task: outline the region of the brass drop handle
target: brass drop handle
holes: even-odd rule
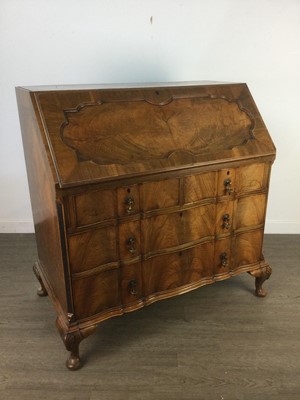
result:
[[[222,220],[223,218],[223,222],[222,227],[225,229],[229,229],[230,227],[230,215],[228,214],[224,214]]]
[[[228,256],[226,252],[222,252],[224,253],[221,253],[220,257],[221,261],[221,266],[223,267],[227,267],[228,265]]]
[[[131,280],[128,284],[128,289],[131,295],[137,295],[138,293],[137,287],[138,283],[137,280],[133,279],[135,280]]]
[[[225,193],[229,195],[233,192],[231,179],[226,179],[224,182],[225,189]]]
[[[125,203],[126,208],[126,212],[129,214],[131,214],[134,210],[134,204],[135,202],[133,197],[130,196],[126,198],[124,203]]]
[[[136,251],[135,245],[136,241],[134,237],[129,237],[126,243],[128,251],[132,254],[134,254]]]

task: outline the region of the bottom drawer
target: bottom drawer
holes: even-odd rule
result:
[[[122,304],[125,305],[136,302],[140,298],[142,297],[143,291],[143,285],[141,273],[141,267],[140,262],[136,264],[127,265],[121,267],[121,296]]]
[[[95,274],[73,280],[72,286],[73,288],[73,299],[75,315],[77,319],[82,319],[97,314],[114,307],[120,306],[121,302],[119,294],[119,269],[116,267],[111,269]]]
[[[235,264],[237,268],[248,264],[252,264],[261,261],[262,257],[263,230],[254,230],[256,231],[247,232],[237,235],[235,241]]]
[[[141,272],[141,265],[138,263],[124,266],[120,268],[117,265],[101,272],[80,277],[73,279],[73,298],[75,315],[77,319],[83,319],[106,311],[112,308],[130,304],[135,302],[142,297],[143,291],[143,286]]]
[[[157,293],[175,289],[190,283],[199,281],[203,278],[213,276],[213,264],[214,244],[209,242],[209,243],[202,244],[190,249],[171,254],[167,254],[154,257],[143,262],[142,270],[144,286],[144,292],[146,297],[154,293]]]
[[[262,254],[263,230],[254,230],[238,234],[234,237],[227,237],[216,241],[215,246],[214,275],[217,276],[227,275],[232,271],[237,270],[242,267],[260,262],[262,258]]]
[[[221,275],[228,275],[229,271],[233,269],[232,258],[231,245],[232,247],[232,240],[231,236],[227,237],[219,240],[216,240],[215,244],[214,263],[214,275],[217,277]]]
[[[254,230],[240,233],[235,237],[230,236],[211,242],[202,243],[192,248],[172,253],[155,256],[142,262],[119,266],[117,264],[97,273],[89,275],[88,272],[84,272],[84,276],[75,276],[72,283],[74,308],[76,319],[83,319],[109,310],[127,305],[133,304],[143,297],[148,297],[153,294],[170,291],[176,293],[176,289],[194,283],[207,280],[214,277],[221,279],[226,278],[230,272],[250,264],[258,263],[262,257],[262,250],[263,230]]]

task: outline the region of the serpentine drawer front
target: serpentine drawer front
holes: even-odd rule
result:
[[[158,300],[178,295],[246,271],[255,278],[255,293],[262,298],[266,293],[261,284],[271,275],[271,269],[262,255],[263,237],[271,166],[275,158],[275,148],[248,89],[246,84],[224,84],[193,82],[185,84],[118,86],[69,86],[16,88],[39,258],[34,265],[34,271],[41,285],[38,295],[49,295],[57,312],[57,327],[70,354],[66,364],[69,369],[80,368],[79,343],[93,332],[98,324],[105,319],[139,309]]]

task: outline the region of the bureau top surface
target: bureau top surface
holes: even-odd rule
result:
[[[17,95],[22,91],[28,91],[39,126],[60,186],[66,187],[164,172],[259,157],[275,155],[275,148],[246,84],[228,84],[212,82],[192,82],[175,84],[115,85],[97,85],[53,86],[17,88]]]

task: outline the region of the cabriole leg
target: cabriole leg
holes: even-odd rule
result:
[[[255,288],[256,288],[255,292],[256,296],[260,297],[264,297],[267,295],[267,291],[263,288],[262,287],[263,283],[271,276],[272,271],[271,267],[267,264],[265,264],[262,268],[249,272],[251,276],[255,277]]]
[[[80,343],[83,339],[78,331],[77,333],[73,333],[65,335],[64,341],[66,349],[70,352],[69,356],[66,362],[66,364],[67,368],[71,370],[75,370],[79,369],[82,365],[81,366],[81,361],[79,355],[79,345]]]
[[[40,273],[38,267],[38,263],[36,262],[33,266],[33,270],[34,274],[39,282],[40,284],[40,286],[37,291],[37,294],[42,297],[47,296],[47,291],[41,278]]]
[[[64,333],[62,328],[58,320],[57,320],[56,324],[66,348],[70,353],[68,358],[66,362],[66,365],[69,370],[77,370],[82,367],[81,360],[79,354],[79,346],[82,340],[94,333],[96,329],[96,325],[87,328],[81,329],[71,332]]]

